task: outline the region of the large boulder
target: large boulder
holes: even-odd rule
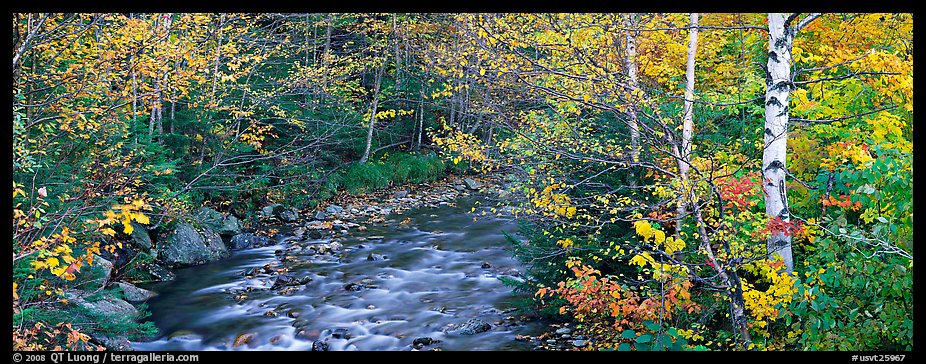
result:
[[[197,265],[218,260],[228,256],[229,252],[219,235],[207,227],[198,228],[188,223],[179,223],[166,237],[160,245],[158,254],[160,259],[170,267],[179,267]]]
[[[146,301],[151,298],[157,295],[156,293],[149,290],[143,289],[136,286],[132,284],[125,282],[115,282],[114,285],[120,289],[123,293],[125,300],[132,303],[140,303]]]
[[[221,213],[213,209],[206,207],[204,207],[197,210],[195,214],[196,218],[211,229],[221,235],[234,235],[241,232],[241,228],[239,220],[233,215]]]
[[[133,228],[131,235],[130,233],[131,242],[134,246],[142,250],[146,251],[150,250],[154,246],[152,240],[148,230],[145,226],[133,221],[131,224]]]
[[[232,237],[229,242],[229,247],[236,250],[260,247],[270,245],[270,238],[252,233],[241,233]]]
[[[75,272],[76,278],[71,282],[79,282],[81,288],[87,290],[97,290],[105,286],[111,278],[113,267],[113,263],[106,259],[98,255],[94,255],[91,264],[83,263],[79,272]]]
[[[139,311],[130,303],[107,294],[92,294],[86,291],[69,289],[64,291],[64,295],[70,305],[78,306],[77,322],[86,322],[90,320],[85,315],[92,317],[106,317],[109,324],[116,325],[125,325],[135,321],[140,318]],[[132,350],[127,338],[120,333],[109,333],[91,329],[87,330],[93,340],[112,350],[125,351]]]

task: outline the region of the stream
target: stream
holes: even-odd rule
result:
[[[159,332],[153,341],[132,343],[135,349],[148,351],[201,350],[310,350],[315,349],[376,351],[389,350],[488,350],[499,351],[532,350],[530,343],[516,340],[516,336],[541,334],[546,327],[543,322],[522,317],[515,309],[518,298],[499,280],[500,276],[518,277],[525,269],[513,256],[503,233],[517,234],[518,226],[514,220],[481,213],[491,208],[480,204],[480,197],[468,196],[448,205],[432,208],[418,208],[387,216],[384,224],[369,224],[364,232],[354,228],[347,236],[298,239],[283,226],[276,245],[232,252],[231,257],[214,263],[176,270],[176,280],[145,286],[159,294],[147,303]],[[288,267],[287,273],[303,282],[282,293],[275,285],[275,275],[261,273],[260,268],[275,265]],[[489,324],[488,331],[465,335],[451,330],[473,318]],[[335,254],[318,254],[311,246],[333,242],[341,244]]]

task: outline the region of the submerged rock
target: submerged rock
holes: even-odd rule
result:
[[[317,340],[313,342],[312,347],[312,351],[328,351],[329,347],[328,343],[321,341]]]
[[[308,283],[312,281],[312,277],[308,275],[298,276],[293,273],[286,273],[278,276],[271,288],[275,289],[287,286],[295,286],[302,285]]]
[[[381,254],[371,253],[370,253],[367,258],[368,261],[377,261],[386,260],[387,258],[387,256]]]
[[[230,239],[229,246],[232,249],[240,250],[241,249],[248,249],[270,245],[270,238],[252,233],[242,233],[234,236]]]
[[[440,340],[436,340],[429,337],[421,337],[414,339],[413,344],[413,345],[418,346],[423,346],[430,345],[432,344],[441,342]]]
[[[456,335],[472,335],[483,332],[487,331],[491,329],[491,325],[477,318],[473,318],[461,324],[453,326],[446,331],[446,333]]]

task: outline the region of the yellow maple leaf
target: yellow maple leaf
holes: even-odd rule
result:
[[[133,231],[134,230],[131,224],[131,220],[130,219],[126,219],[122,221],[122,222],[124,229],[124,233],[127,234],[131,234]]]

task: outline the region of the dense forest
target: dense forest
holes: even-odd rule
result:
[[[183,13],[13,13],[12,146],[13,350],[120,350],[111,333],[131,342],[150,339],[158,329],[146,316],[145,304],[128,305],[136,285],[170,279],[172,269],[220,260],[227,252],[189,258],[170,245],[187,230],[205,246],[227,239],[272,217],[289,222],[325,209],[334,199],[359,198],[387,188],[466,178],[467,187],[494,178],[501,183],[492,210],[512,215],[521,229],[500,242],[526,267],[520,278],[503,281],[525,299],[522,310],[568,326],[588,339],[569,350],[913,350],[913,23],[912,14],[758,13],[627,14]]]

